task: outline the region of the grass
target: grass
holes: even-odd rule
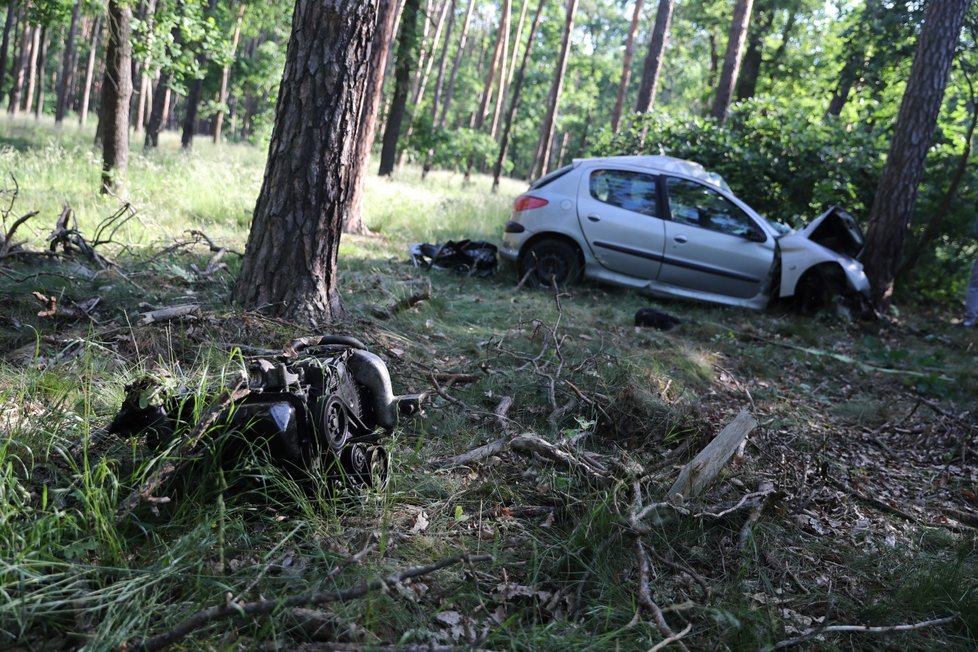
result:
[[[278,349],[304,329],[237,310],[226,302],[236,263],[206,279],[194,274],[212,255],[200,244],[158,254],[196,228],[221,245],[241,250],[261,182],[264,151],[241,145],[214,146],[201,137],[190,154],[180,152],[174,135],[165,133],[159,152],[132,151],[129,195],[137,215],[103,252],[121,262],[127,274],[103,273],[91,278],[66,261],[0,261],[0,646],[115,649],[128,640],[166,631],[201,608],[225,603],[228,593],[250,601],[353,586],[362,580],[463,552],[491,552],[493,563],[447,569],[381,593],[319,609],[317,635],[307,613],[281,609],[269,616],[216,622],[192,634],[185,649],[300,648],[322,640],[359,645],[472,645],[493,649],[649,649],[663,639],[652,618],[638,609],[634,534],[623,524],[632,499],[628,482],[597,485],[568,470],[507,452],[470,467],[442,469],[432,462],[500,437],[495,411],[503,395],[515,399],[507,415],[511,432],[534,432],[554,443],[574,438],[576,451],[648,470],[641,487],[648,501],[659,500],[683,463],[742,407],[762,423],[700,507],[717,513],[768,480],[777,488],[743,547],[738,544],[749,510],[712,518],[665,510],[647,521],[654,598],[690,649],[758,649],[822,623],[890,625],[955,615],[949,626],[889,635],[837,634],[804,644],[822,649],[973,649],[978,643],[978,553],[974,530],[943,515],[974,510],[974,389],[978,384],[978,342],[927,313],[905,306],[899,321],[877,325],[804,318],[776,309],[761,314],[679,302],[658,306],[684,320],[670,333],[634,329],[631,315],[648,300],[628,291],[582,284],[555,302],[550,293],[516,289],[511,269],[484,280],[416,269],[408,261],[408,243],[467,238],[497,240],[512,198],[526,186],[510,179],[495,197],[486,178],[434,173],[424,183],[410,166],[388,180],[367,175],[366,220],[375,235],[342,239],[341,290],[350,315],[335,330],[356,333],[387,361],[397,392],[431,391],[430,371],[478,373],[478,382],[442,387],[455,403],[435,395],[424,418],[402,424],[391,438],[392,484],[383,491],[312,491],[254,454],[225,466],[208,456],[155,507],[119,520],[119,504],[142,479],[168,461],[137,438],[117,439],[105,433],[128,383],[147,372],[205,397],[241,368],[240,346]],[[0,173],[14,173],[20,188],[14,215],[33,210],[30,245],[38,249],[67,201],[87,234],[120,204],[97,195],[99,161],[88,130],[0,118]],[[184,323],[140,325],[140,304],[169,305],[191,299],[204,305],[204,318]],[[62,307],[99,297],[92,320],[41,317],[33,292],[57,297]],[[430,280],[434,299],[386,320],[374,318],[372,308],[391,304]],[[370,542],[376,546],[361,564],[343,568],[344,560]],[[867,496],[912,513],[909,521],[866,500]],[[847,482],[856,493],[844,493],[828,477]]]

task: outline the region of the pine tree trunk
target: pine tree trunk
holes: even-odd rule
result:
[[[28,59],[28,63],[26,75],[26,88],[23,99],[23,109],[25,113],[31,113],[34,103],[34,96],[36,84],[37,72],[37,66],[40,48],[40,39],[42,28],[39,26],[35,26],[32,31],[30,45],[30,55]]]
[[[735,88],[735,93],[737,100],[745,100],[755,95],[760,71],[763,61],[763,45],[773,25],[774,17],[774,9],[769,4],[759,5],[754,18],[751,22],[746,42],[746,46]]]
[[[562,44],[548,101],[547,112],[543,123],[540,129],[541,137],[538,149],[539,154],[531,172],[535,177],[541,177],[548,172],[555,133],[556,119],[565,77],[575,16],[578,5],[578,0],[568,0],[566,7],[566,18],[562,40]]]
[[[369,67],[369,75],[365,90],[364,110],[361,114],[360,127],[361,137],[358,141],[355,159],[362,170],[366,169],[376,132],[378,114],[382,95],[385,64],[392,40],[394,26],[400,5],[396,0],[378,0],[376,29],[372,37]],[[364,220],[364,179],[361,173],[350,201],[350,210],[344,226],[344,233],[366,235],[371,233]]]
[[[424,67],[423,73],[413,99],[412,105],[416,109],[420,107],[423,101],[435,59],[435,54],[444,24],[449,3],[447,1],[442,3],[442,9],[439,16],[432,39],[430,47],[431,52]],[[410,142],[412,137],[417,116],[415,114],[409,123],[407,131],[404,137],[404,142]]]
[[[512,41],[513,45],[513,49],[506,78],[506,86],[508,90],[512,86],[519,56],[519,44],[521,43],[526,17],[528,10],[529,0],[524,0],[522,4],[515,35]]]
[[[340,237],[351,197],[363,171],[355,155],[368,75],[369,49],[376,22],[377,0],[297,0],[265,175],[235,291],[235,300],[245,307],[260,308],[276,316],[317,328],[343,315],[338,289],[337,266]]]
[[[737,80],[741,63],[744,44],[749,26],[753,0],[735,0],[734,11],[728,38],[728,43],[721,74],[711,114],[721,125],[725,120]]]
[[[75,43],[81,4],[81,0],[75,0],[63,55],[63,63],[58,85],[55,119],[55,123],[60,125],[63,121],[66,112],[68,92],[71,86],[73,72],[72,63],[74,59]]]
[[[503,9],[503,15],[500,28],[500,37],[502,48],[499,65],[499,77],[498,86],[489,133],[490,137],[495,138],[498,130],[500,117],[507,92],[507,61],[509,57],[508,49],[512,7],[511,0],[504,0]]]
[[[492,192],[497,193],[504,162],[506,158],[511,130],[517,113],[528,62],[532,51],[532,46],[547,0],[540,0],[536,13],[533,20],[518,72],[513,85],[512,95],[500,139],[500,147],[496,162],[493,169],[493,177]]]
[[[634,43],[641,17],[641,13],[645,0],[636,0],[626,42],[623,58],[623,64],[622,73],[611,118],[611,128],[613,133],[618,133],[622,114],[624,108],[624,102],[631,79],[631,68],[634,55]]]
[[[432,126],[437,125],[439,110],[445,88],[444,84],[452,33],[454,29],[456,5],[456,0],[451,0],[448,17],[448,23],[446,30],[445,43],[441,53],[436,81],[435,89],[432,100]]]
[[[928,4],[913,63],[898,115],[891,146],[870,213],[866,239],[865,270],[871,284],[874,300],[879,310],[885,310],[890,303],[905,236],[911,220],[919,184],[943,99],[946,85],[965,14],[971,0],[943,0]]]
[[[395,85],[393,98],[388,114],[383,137],[380,165],[378,175],[383,176],[390,176],[393,172],[397,157],[397,151],[401,128],[404,121],[411,80],[411,72],[415,63],[414,57],[417,40],[417,22],[420,4],[418,0],[406,0],[404,5],[401,28],[398,41],[395,70]]]
[[[230,64],[223,66],[221,82],[218,99],[219,107],[214,119],[214,127],[213,140],[215,144],[220,144],[222,140],[223,123],[225,112],[224,108],[228,101],[228,92],[230,69]],[[239,7],[234,28],[230,52],[232,62],[236,53],[240,37],[241,28],[246,7],[243,2]]]
[[[13,117],[17,116],[20,110],[30,49],[32,30],[26,19],[26,10],[22,13],[20,26],[22,33],[19,51],[15,61],[13,73],[13,82],[10,93],[10,101],[8,111]]]
[[[488,112],[489,104],[492,100],[495,77],[501,66],[501,59],[504,55],[509,36],[509,16],[511,9],[511,0],[503,0],[503,5],[497,37],[492,56],[490,60],[485,82],[474,124],[474,129],[483,129]]]
[[[2,41],[0,41],[0,91],[4,87],[8,62],[8,54],[10,42],[10,36],[15,19],[15,13],[14,11],[16,3],[12,0],[8,0],[7,6],[6,19],[4,25],[2,37]]]
[[[643,75],[636,102],[636,113],[646,113],[650,111],[654,104],[668,37],[673,9],[673,0],[660,0],[658,5],[655,22],[650,37],[650,41],[643,68]]]
[[[153,95],[153,101],[149,118],[147,122],[144,143],[144,150],[158,147],[159,132],[164,128],[170,112],[170,101],[171,97],[169,85],[170,81],[170,71],[164,67],[160,73]],[[171,35],[173,46],[182,46],[182,33],[178,23],[171,28]]]
[[[455,88],[457,76],[464,54],[467,42],[472,13],[475,0],[469,0],[460,33],[459,42],[456,52],[451,73],[449,79],[448,87],[440,111],[440,115],[436,125],[440,128],[444,128],[449,108],[454,97]]]
[[[47,26],[41,28],[40,34],[36,76],[37,98],[34,110],[35,119],[39,120],[44,111],[45,77],[44,73],[47,54]]]
[[[201,48],[197,55],[196,59],[200,76],[192,80],[186,99],[181,142],[182,150],[191,150],[195,133],[200,100],[202,95],[203,85],[203,77],[207,68],[207,60]],[[207,9],[204,15],[205,20],[213,17],[216,9],[216,0],[209,0]]]
[[[135,118],[133,126],[133,133],[138,134],[144,127],[146,120],[146,110],[152,94],[152,54],[155,30],[155,18],[157,7],[157,0],[148,0],[145,2],[142,20],[146,23],[145,36],[148,42],[147,47],[147,54],[141,62],[141,68],[142,74],[139,75],[139,85]]]
[[[98,15],[95,19],[92,30],[91,45],[87,64],[85,81],[82,91],[82,99],[79,114],[79,122],[81,126],[85,126],[87,121],[91,94],[93,82],[97,48],[102,28],[102,16]]]
[[[131,46],[131,11],[126,0],[109,0],[107,17],[109,32],[106,56],[105,80],[103,84],[100,121],[103,126],[103,154],[102,193],[122,194],[125,189],[128,162],[129,108],[132,93]]]

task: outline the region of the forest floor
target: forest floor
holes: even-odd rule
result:
[[[5,234],[20,216],[40,211],[20,224],[24,252],[0,258],[0,647],[151,649],[166,642],[184,649],[664,649],[975,649],[978,639],[978,332],[955,328],[942,308],[905,305],[881,322],[848,322],[829,312],[805,318],[780,305],[761,313],[684,303],[654,304],[683,322],[670,332],[634,328],[632,315],[649,300],[629,291],[587,284],[561,292],[525,288],[511,269],[485,279],[414,267],[407,256],[409,242],[470,238],[496,240],[519,182],[492,196],[486,179],[437,174],[422,183],[410,166],[390,181],[368,178],[367,217],[373,236],[343,236],[340,281],[348,317],[331,332],[356,335],[386,362],[397,393],[428,392],[424,416],[402,421],[390,438],[391,482],[384,490],[311,492],[256,455],[226,469],[215,461],[134,511],[121,509],[158,460],[140,439],[106,434],[129,382],[148,373],[201,394],[238,370],[249,352],[280,349],[309,331],[227,303],[261,176],[262,154],[247,146],[200,146],[190,156],[171,150],[134,155],[132,204],[96,198],[98,162],[86,145],[87,134],[6,122],[0,125],[0,171],[17,176],[0,200]],[[758,422],[706,492],[685,500],[666,498],[681,469],[743,410]],[[43,253],[65,201],[79,218],[74,250]],[[150,322],[142,316],[157,307],[197,305],[182,318]],[[431,283],[430,298],[393,314],[382,311]]]

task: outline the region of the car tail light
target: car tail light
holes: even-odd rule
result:
[[[525,195],[517,198],[514,203],[513,210],[515,212],[525,211],[542,207],[548,204],[547,200],[529,195]]]

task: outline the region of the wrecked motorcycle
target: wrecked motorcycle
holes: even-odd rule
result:
[[[353,487],[382,486],[388,478],[388,458],[381,439],[393,431],[400,415],[419,414],[424,395],[394,395],[389,372],[383,360],[354,338],[342,336],[319,336],[295,340],[287,353],[270,359],[257,359],[246,365],[247,379],[221,401],[210,397],[203,403],[196,395],[182,392],[168,395],[153,380],[143,379],[127,386],[123,405],[107,430],[123,436],[144,434],[149,449],[159,451],[181,439],[196,447],[196,440],[210,433],[234,433],[237,442],[261,446],[271,461],[290,473],[323,474]],[[224,459],[234,455],[234,445],[222,452]]]

